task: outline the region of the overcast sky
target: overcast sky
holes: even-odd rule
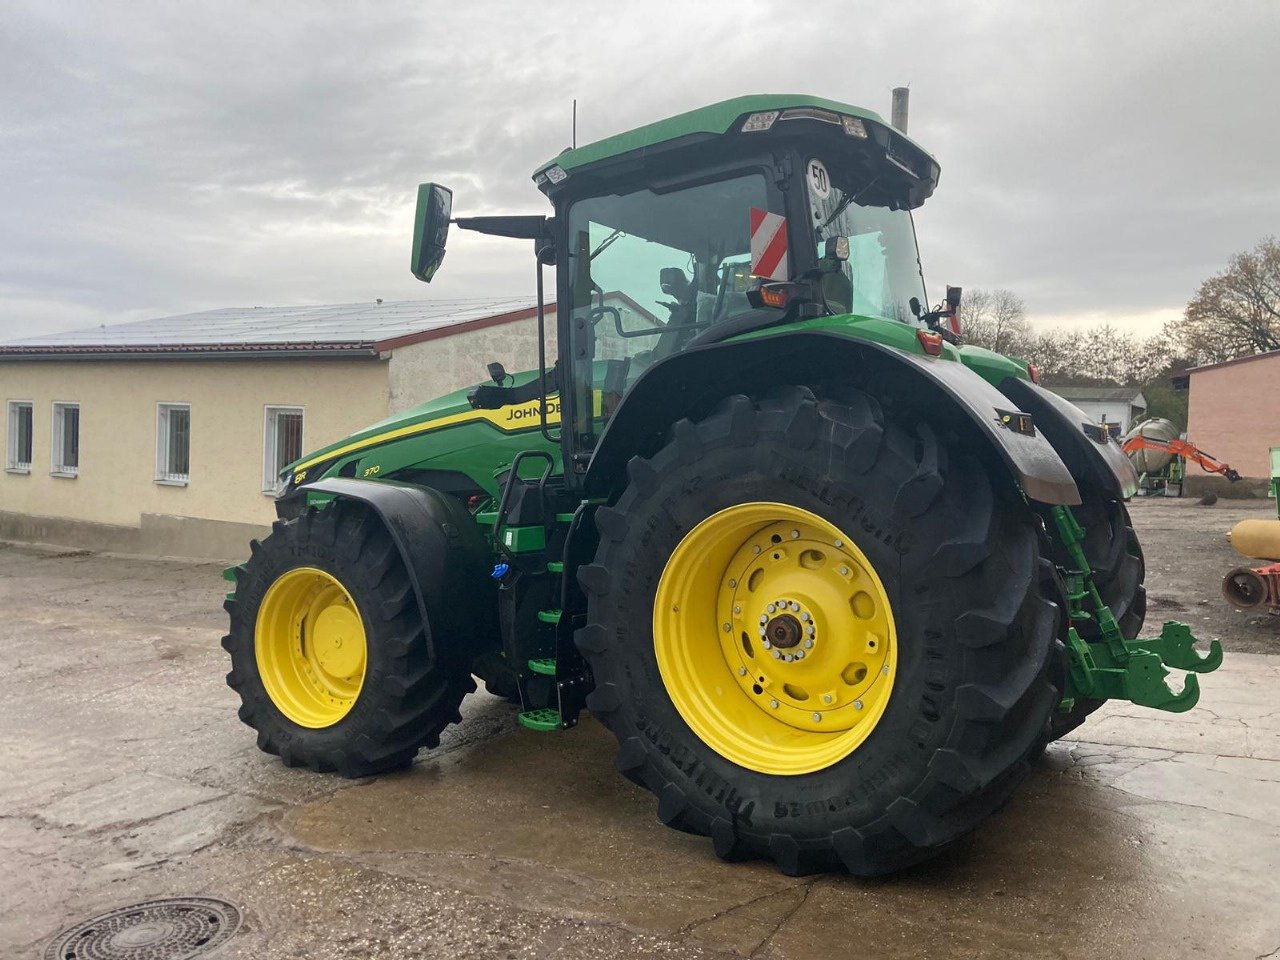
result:
[[[579,144],[720,99],[752,92],[809,92],[887,112],[892,86],[910,84],[910,133],[942,162],[940,189],[916,217],[932,297],[945,282],[1019,292],[1038,325],[1113,322],[1146,333],[1179,312],[1200,281],[1280,226],[1280,123],[1276,122],[1280,2],[867,3],[711,2],[567,3],[327,3],[7,2],[0,11],[0,339],[219,307],[532,293],[532,266],[527,244],[455,232],[444,267],[430,288],[412,279],[408,267],[415,185],[431,178],[455,188],[455,214],[544,212],[545,203],[528,178],[533,168],[568,144],[571,99],[579,99]]]

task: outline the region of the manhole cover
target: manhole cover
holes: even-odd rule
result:
[[[230,903],[212,898],[185,898],[153,900],[118,909],[78,924],[56,937],[45,951],[44,960],[182,960],[203,954],[222,944],[234,934],[241,922],[240,911]]]

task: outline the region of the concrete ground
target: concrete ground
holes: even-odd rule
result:
[[[766,863],[723,864],[704,841],[660,826],[651,797],[613,773],[611,736],[589,718],[572,733],[534,734],[514,725],[511,706],[481,694],[467,700],[464,724],[404,773],[356,783],[287,769],[255,748],[251,732],[235,719],[236,698],[225,686],[218,568],[0,547],[0,647],[10,665],[0,724],[0,957],[35,957],[58,930],[100,912],[153,897],[210,895],[229,899],[245,910],[246,926],[217,956],[252,958],[784,957],[813,959],[854,957],[1280,957],[1280,657],[1239,650],[1280,650],[1276,619],[1240,617],[1225,606],[1215,588],[1223,563],[1203,557],[1237,515],[1262,515],[1260,506],[1157,501],[1135,504],[1134,513],[1148,551],[1154,622],[1173,613],[1235,650],[1219,672],[1204,679],[1201,706],[1180,716],[1109,705],[1050,754],[1010,808],[941,860],[887,880],[783,877]]]

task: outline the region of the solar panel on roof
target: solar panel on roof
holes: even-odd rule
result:
[[[210,346],[230,347],[263,345],[300,346],[313,343],[338,344],[366,344],[432,330],[534,307],[532,298],[465,299],[304,306],[228,308],[0,342],[0,353],[7,347],[97,347],[112,348],[145,347],[176,348]]]

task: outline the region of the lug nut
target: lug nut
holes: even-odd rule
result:
[[[728,582],[728,586],[731,588],[736,588],[737,584],[736,579],[730,579]]]
[[[771,708],[776,709],[780,706],[778,699],[771,699],[770,704]]]
[[[890,669],[887,664],[883,666],[881,671],[882,675],[889,675]]]
[[[753,548],[753,553],[759,555],[762,551],[762,547],[756,544]]]
[[[834,542],[834,546],[838,548],[843,548],[843,541],[837,538]]]
[[[747,668],[741,665],[738,669],[738,676],[745,676],[747,673]]]
[[[798,539],[800,536],[800,531],[793,529],[791,532],[791,537],[794,539]]]
[[[824,703],[830,704],[833,700],[833,696],[830,694],[824,694],[823,699]],[[745,673],[745,668],[741,668],[743,673]]]
[[[733,609],[734,614],[737,615],[741,613],[741,605],[735,605]]]
[[[817,722],[821,721],[822,717],[821,713],[817,712],[813,712],[812,717],[813,721]]]
[[[840,575],[845,576],[849,575],[849,568],[846,566],[840,566],[839,571]]]
[[[777,608],[775,604],[771,603],[767,605],[767,609],[768,613],[772,613],[776,612]]]
[[[805,658],[806,654],[804,650],[798,650],[794,655],[794,659],[798,660]]]
[[[778,649],[773,649],[772,654],[775,659],[782,659],[782,654]]]
[[[730,623],[723,623],[723,631],[727,633],[732,631],[732,627]]]
[[[863,709],[863,704],[861,700],[855,700],[853,705],[855,709],[859,711]]]
[[[761,613],[759,620],[760,624],[763,625],[767,623],[768,619],[767,615]]]
[[[806,632],[808,636],[812,638],[816,635],[816,629],[811,625],[806,628]]]
[[[762,647],[767,650],[772,649],[772,644],[767,638],[762,641]],[[760,632],[762,638],[764,635],[763,628]]]
[[[810,619],[810,615],[806,610],[801,615],[801,620],[807,623]]]
[[[798,612],[800,609],[800,605],[796,601],[791,601],[789,605],[791,610],[794,612]]]
[[[807,649],[812,649],[814,645],[814,641],[811,636],[804,641],[804,647]]]

